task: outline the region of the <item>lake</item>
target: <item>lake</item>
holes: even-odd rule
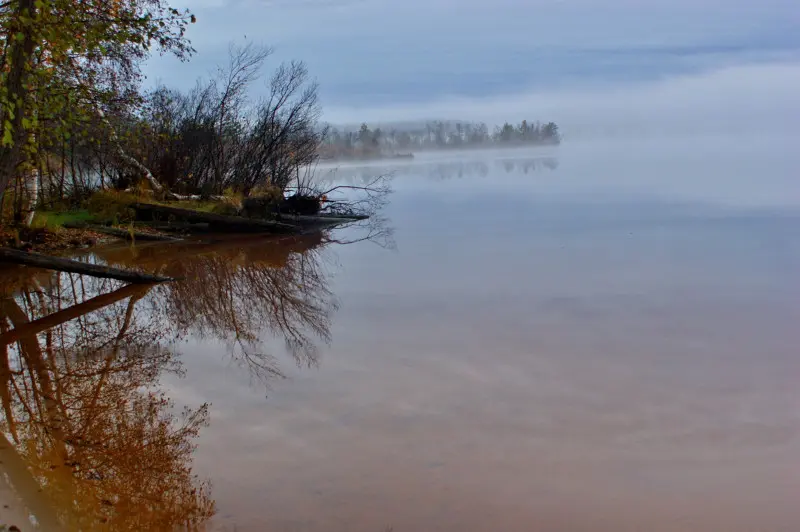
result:
[[[3,432],[44,493],[25,499],[42,523],[59,520],[69,529],[162,530],[180,523],[206,530],[321,532],[490,531],[792,531],[800,529],[800,350],[800,172],[799,138],[729,137],[608,140],[537,150],[424,153],[412,160],[339,167],[334,178],[354,184],[391,171],[395,190],[381,226],[348,228],[300,238],[219,237],[206,242],[111,246],[88,253],[88,260],[139,267],[184,278],[152,288],[122,287],[118,282],[18,269],[1,271],[3,283]],[[16,472],[21,494],[31,475]]]

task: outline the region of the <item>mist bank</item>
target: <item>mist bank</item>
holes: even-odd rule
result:
[[[751,64],[721,68],[698,75],[670,77],[656,82],[591,85],[579,88],[556,89],[510,93],[481,98],[451,96],[424,103],[365,107],[327,106],[321,118],[330,123],[349,123],[360,121],[379,123],[426,121],[436,116],[446,120],[455,117],[474,122],[485,122],[491,127],[501,126],[504,119],[521,113],[547,117],[558,124],[565,141],[581,139],[630,138],[716,134],[799,133],[800,127],[795,117],[800,115],[800,61]]]
[[[367,160],[387,158],[412,158],[415,152],[434,150],[472,150],[484,148],[546,146],[558,145],[562,141],[558,125],[553,122],[542,123],[523,120],[517,125],[506,122],[490,133],[487,124],[458,121],[435,121],[418,124],[409,123],[371,127],[364,122],[357,130],[345,128],[341,130],[334,126],[326,128],[326,134],[319,146],[319,154],[322,160]]]

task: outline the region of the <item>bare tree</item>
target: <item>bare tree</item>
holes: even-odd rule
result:
[[[309,80],[307,68],[303,62],[291,62],[280,65],[269,82],[269,96],[256,106],[252,127],[243,146],[240,162],[232,176],[232,184],[247,194],[256,186],[267,185],[285,189],[295,176],[298,168],[316,162],[318,148],[327,130],[317,126],[321,111],[318,100],[318,84]]]
[[[217,78],[211,85],[218,103],[216,115],[212,117],[216,134],[212,138],[209,155],[213,173],[215,188],[220,192],[219,187],[225,184],[229,176],[236,165],[240,147],[246,109],[248,103],[247,92],[250,86],[259,76],[265,60],[273,51],[269,48],[248,43],[244,46],[230,45],[229,50],[229,63],[226,69],[221,69]]]
[[[297,168],[316,162],[318,148],[327,130],[318,126],[320,110],[316,83],[310,80],[306,66],[299,61],[281,64],[268,80],[268,96],[252,104],[248,97],[254,83],[261,78],[264,63],[271,53],[271,48],[249,44],[244,46],[230,46],[228,65],[219,69],[213,80],[198,84],[194,90],[184,95],[161,87],[150,94],[144,121],[133,128],[146,133],[138,136],[142,157],[150,167],[164,174],[160,179],[175,191],[191,194],[221,194],[227,187],[248,195],[256,187],[272,186],[283,190],[296,174]]]

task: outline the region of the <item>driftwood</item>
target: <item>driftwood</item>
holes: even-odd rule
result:
[[[134,283],[158,283],[175,280],[172,278],[140,272],[120,269],[86,263],[68,259],[4,248],[0,248],[0,262],[4,262],[60,271],[83,274],[96,277],[114,279]]]
[[[204,222],[209,223],[212,229],[217,228],[251,232],[293,233],[299,231],[297,226],[274,221],[251,219],[242,217],[217,214],[147,203],[135,203],[130,206],[139,212],[151,212],[178,217],[191,222]]]
[[[79,224],[64,224],[65,228],[86,229],[99,233],[117,237],[127,240],[156,241],[176,241],[180,240],[173,237],[162,235],[134,231],[133,233],[127,230],[90,224]]]

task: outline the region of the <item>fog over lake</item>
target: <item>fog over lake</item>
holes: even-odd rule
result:
[[[770,0],[756,4],[743,0],[702,2],[655,0],[640,3],[627,0],[553,0],[484,2],[479,0],[419,2],[328,0],[299,2],[242,0],[207,0],[192,4],[200,22],[189,31],[198,53],[194,61],[182,64],[170,59],[152,60],[147,71],[151,81],[187,88],[225,60],[230,40],[245,40],[274,46],[273,64],[289,59],[304,60],[319,83],[325,120],[333,123],[419,119],[479,120],[494,123],[522,120],[555,120],[567,137],[651,133],[682,133],[795,127],[791,119],[800,109],[795,93],[800,86],[800,38],[795,30],[800,16],[791,0]],[[203,21],[213,21],[214,32],[205,31]]]
[[[110,522],[154,530],[165,523],[188,523],[210,531],[397,532],[599,532],[800,531],[800,150],[800,12],[796,0],[604,0],[409,0],[185,0],[197,17],[188,34],[198,52],[191,62],[155,56],[146,64],[147,83],[188,91],[226,62],[230,42],[272,45],[262,78],[255,75],[263,49],[243,48],[252,66],[228,116],[207,103],[223,94],[213,82],[172,105],[176,92],[161,92],[162,115],[131,115],[147,151],[177,188],[134,190],[119,171],[113,195],[138,194],[112,214],[124,241],[66,251],[80,260],[167,276],[175,282],[129,287],[110,279],[6,265],[1,271],[0,334],[4,447],[34,488],[51,499],[46,514],[84,530]],[[284,60],[303,60],[320,94],[296,84],[304,119],[283,136],[287,106],[266,107],[269,73]],[[341,219],[342,211],[318,216],[336,185],[368,199],[370,219]],[[133,238],[134,220],[119,221],[130,210],[152,212]],[[439,120],[458,125],[456,138],[432,132]],[[378,175],[391,182],[391,195],[368,187]],[[473,142],[461,123],[482,123],[480,140]],[[411,123],[416,128],[402,147],[393,133]],[[292,200],[305,201],[311,212],[281,211]],[[336,129],[338,145],[324,144],[324,123]],[[310,175],[309,195],[288,197]],[[298,65],[281,79],[306,78]],[[61,189],[68,165],[62,152]]]
[[[349,183],[362,183],[381,173],[394,174],[392,202],[384,213],[394,229],[395,251],[364,243],[334,247],[332,290],[340,303],[318,368],[292,371],[264,397],[246,385],[246,371],[220,364],[217,346],[192,342],[187,378],[170,384],[173,393],[187,401],[213,398],[217,414],[198,450],[199,469],[215,479],[223,524],[249,529],[371,531],[394,525],[394,530],[791,530],[800,525],[794,494],[800,489],[800,395],[796,389],[799,304],[800,140],[800,43],[794,2],[583,1],[487,2],[205,2],[199,12],[230,24],[224,35],[202,35],[197,48],[221,57],[229,34],[276,44],[275,59],[305,59],[319,80],[324,120],[335,125],[368,123],[386,130],[410,121],[465,120],[495,125],[525,119],[557,122],[564,139],[560,147],[417,153],[413,161],[326,164],[318,172]],[[153,66],[152,78],[192,80],[201,70],[164,62]]]
[[[192,342],[184,349],[187,378],[170,382],[170,392],[188,403],[212,399],[212,423],[201,437],[197,458],[198,471],[213,477],[223,522],[240,529],[371,530],[392,525],[399,530],[530,530],[532,526],[547,530],[788,530],[799,522],[793,495],[800,486],[794,459],[800,451],[800,398],[795,385],[800,289],[795,275],[800,264],[800,196],[793,182],[800,159],[787,148],[797,139],[709,135],[690,139],[572,143],[553,150],[514,150],[423,155],[411,163],[338,166],[338,178],[355,182],[372,173],[394,171],[396,192],[386,213],[395,229],[396,251],[365,243],[330,247],[330,286],[340,306],[333,316],[330,345],[320,352],[319,366],[310,370],[282,360],[290,380],[274,383],[265,398],[244,369],[221,358],[216,344]],[[266,352],[281,353],[283,340],[264,338]]]

